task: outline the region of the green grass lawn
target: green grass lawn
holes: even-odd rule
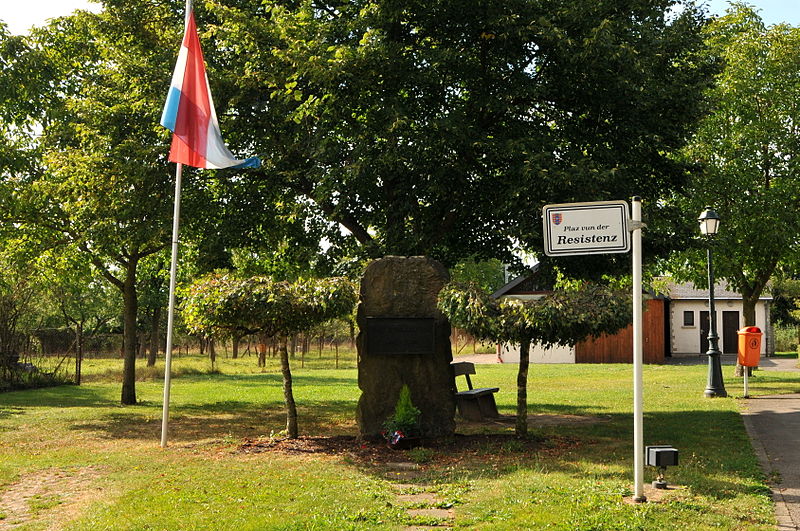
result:
[[[212,373],[207,360],[192,356],[174,359],[170,447],[159,448],[162,384],[159,368],[139,371],[138,406],[119,407],[119,360],[86,360],[83,385],[0,394],[0,525],[18,525],[15,529],[302,529],[399,529],[417,522],[395,500],[391,475],[386,473],[385,459],[368,459],[354,440],[352,453],[274,452],[243,453],[244,442],[267,438],[284,430],[280,373],[273,359],[264,370],[256,367],[254,358],[222,359]],[[680,450],[681,465],[667,472],[668,483],[678,486],[653,503],[634,505],[625,502],[632,489],[632,371],[629,365],[533,365],[530,372],[529,395],[533,440],[522,445],[511,439],[461,452],[448,445],[414,454],[422,464],[416,481],[438,492],[455,508],[455,527],[474,529],[773,529],[774,523],[769,491],[746,436],[739,411],[740,382],[734,382],[726,367],[726,385],[732,398],[704,399],[705,366],[645,366],[645,444],[671,444]],[[307,358],[305,369],[295,360],[295,397],[299,405],[301,434],[317,436],[355,435],[354,413],[359,394],[354,361],[345,355],[338,370],[327,361]],[[516,365],[479,366],[473,382],[478,386],[500,386],[497,401],[502,414],[514,414]],[[750,381],[751,395],[800,391],[800,375],[760,371]],[[459,425],[461,433],[511,433],[511,425]],[[582,420],[593,421],[552,424],[553,419]]]

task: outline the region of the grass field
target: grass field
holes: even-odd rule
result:
[[[86,360],[83,385],[0,394],[0,529],[391,529],[442,521],[414,513],[396,497],[399,479],[390,462],[410,460],[418,467],[401,488],[432,491],[453,516],[446,524],[469,529],[773,529],[774,522],[769,492],[745,433],[739,411],[741,388],[726,372],[729,399],[704,399],[705,366],[645,366],[645,444],[671,444],[680,450],[681,464],[666,473],[672,488],[652,503],[636,505],[625,502],[632,485],[631,367],[627,365],[536,365],[531,367],[529,393],[532,436],[528,442],[501,437],[462,449],[458,442],[405,453],[373,448],[345,436],[356,435],[354,412],[359,395],[353,356],[344,354],[336,370],[328,358],[307,357],[304,369],[294,360],[295,389],[302,435],[338,439],[344,451],[329,452],[269,445],[284,427],[280,373],[273,359],[264,370],[256,367],[254,358],[221,359],[212,372],[207,360],[192,356],[175,358],[172,392],[171,443],[167,449],[159,448],[162,384],[159,368],[139,371],[138,406],[119,407],[119,360]],[[479,366],[475,384],[501,387],[496,399],[502,414],[514,412],[516,365]],[[751,395],[800,391],[800,374],[760,372],[750,380]],[[459,433],[511,434],[511,424],[460,424]],[[243,450],[257,441],[265,451],[250,452]]]

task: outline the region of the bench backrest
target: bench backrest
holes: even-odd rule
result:
[[[475,367],[474,363],[470,362],[452,362],[451,365],[453,368],[454,376],[465,376],[469,390],[473,390],[473,386],[471,380],[469,376],[471,374],[476,374]]]
[[[471,362],[465,362],[452,362],[451,365],[453,368],[455,376],[467,375],[472,374],[476,374],[475,365]]]

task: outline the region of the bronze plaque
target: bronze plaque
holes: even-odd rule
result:
[[[366,321],[367,327],[366,334],[367,354],[373,356],[400,356],[433,355],[435,344],[435,318],[368,317]]]

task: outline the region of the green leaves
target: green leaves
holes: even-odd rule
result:
[[[719,70],[714,83],[706,92],[711,108],[683,153],[685,160],[696,165],[688,191],[675,202],[684,210],[685,223],[694,225],[693,221],[706,205],[712,205],[722,217],[720,233],[715,237],[717,249],[715,268],[718,277],[724,279],[746,298],[757,299],[778,266],[797,268],[800,237],[800,176],[798,172],[800,105],[800,29],[784,25],[766,27],[754,9],[742,3],[734,3],[725,16],[712,20],[706,31],[709,53],[707,61],[718,63]],[[688,250],[674,257],[672,269],[680,276],[703,282],[705,275],[705,252]]]
[[[512,298],[492,299],[489,294],[473,285],[448,284],[439,293],[439,308],[455,326],[465,329],[478,338],[498,343],[530,341],[546,347],[554,345],[572,345],[590,336],[596,337],[604,333],[612,334],[630,323],[630,297],[624,293],[595,283],[585,283],[577,290],[557,290],[536,300],[521,300]]]
[[[355,287],[352,282],[344,278],[308,279],[295,282],[278,282],[265,277],[238,279],[232,276],[218,273],[209,275],[194,282],[189,288],[183,304],[183,314],[190,331],[210,336],[237,331],[248,333],[262,332],[270,336],[279,335],[288,335],[305,330],[325,321],[351,313],[357,299]]]
[[[218,54],[209,59],[212,79],[226,79],[230,108],[234,135],[269,156],[270,184],[278,183],[287,203],[307,201],[307,217],[322,217],[347,229],[360,246],[357,250],[343,238],[326,237],[337,255],[431,255],[449,266],[464,258],[513,260],[510,241],[520,242],[527,249],[540,249],[541,223],[530,212],[549,202],[619,199],[638,193],[655,199],[684,176],[666,155],[681,145],[698,110],[699,93],[707,81],[708,67],[695,61],[703,20],[689,4],[679,17],[664,18],[671,0],[632,1],[623,6],[574,0],[535,2],[524,0],[397,2],[390,0],[322,3],[305,0],[300,2],[214,6]]]

